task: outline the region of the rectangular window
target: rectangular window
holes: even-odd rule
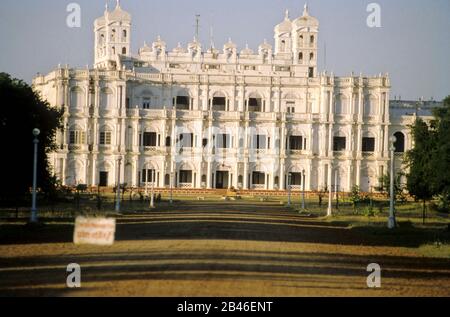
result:
[[[175,100],[177,109],[180,110],[189,110],[189,97],[187,96],[177,96]]]
[[[111,145],[112,141],[111,140],[111,136],[112,136],[111,132],[100,132],[100,140],[99,144],[102,145]]]
[[[85,132],[79,131],[70,131],[69,138],[69,143],[72,145],[81,145],[86,143],[86,136]]]
[[[252,177],[252,184],[255,185],[264,185],[265,183],[265,173],[259,172],[253,172]]]
[[[225,111],[226,109],[226,98],[224,97],[214,97],[212,103],[213,112],[214,111]]]
[[[287,102],[286,105],[286,109],[287,113],[295,113],[295,102]]]
[[[289,185],[293,185],[296,186],[294,185],[300,186],[302,183],[302,174],[300,173],[291,173],[291,184]]]
[[[156,180],[156,172],[155,170],[147,169],[143,169],[141,174],[142,176],[142,182],[145,183],[148,181],[150,183],[152,182],[152,178],[154,183]]]
[[[315,68],[311,67],[309,69],[309,75],[308,73],[309,77],[309,78],[313,78],[314,76],[314,69]]]
[[[248,101],[248,111],[251,112],[261,112],[262,110],[262,99],[260,98],[250,98]]]
[[[333,142],[333,151],[345,151],[346,149],[346,138],[344,137],[334,137]]]
[[[182,133],[184,134],[180,134],[180,139],[179,137],[180,143],[180,147],[187,148],[192,148],[194,143],[194,134],[190,133]]]
[[[157,145],[157,134],[153,132],[144,132],[143,137],[143,146],[148,147],[156,147]]]
[[[255,135],[253,139],[253,148],[258,149],[266,149],[267,147],[267,139],[266,135]]]
[[[180,172],[180,183],[192,183],[192,171],[182,170]]]
[[[290,136],[289,141],[289,149],[292,150],[303,150],[303,137],[301,136]]]
[[[375,150],[375,138],[368,137],[364,137],[362,141],[362,151],[365,152],[374,152]]]
[[[222,149],[226,149],[231,147],[231,136],[228,134],[219,134],[216,139],[217,143],[217,148]]]
[[[144,98],[143,100],[143,104],[142,108],[145,109],[150,109],[151,103],[151,99],[149,98]]]

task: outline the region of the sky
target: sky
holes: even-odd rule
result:
[[[320,24],[319,41],[319,71],[328,70],[338,76],[349,76],[352,72],[370,77],[382,73],[390,73],[392,87],[391,98],[399,95],[403,99],[415,100],[420,98],[440,100],[450,94],[450,0],[308,0],[310,14],[319,19]],[[0,72],[6,72],[29,83],[37,73],[47,74],[59,64],[85,68],[93,64],[94,48],[93,21],[104,13],[106,1],[112,9],[115,5],[116,0],[0,0]],[[200,39],[204,47],[209,46],[211,26],[213,30],[215,46],[220,49],[230,37],[242,50],[247,43],[254,51],[266,39],[273,45],[273,27],[284,19],[285,10],[289,9],[291,19],[301,16],[305,0],[142,0],[121,0],[121,7],[132,14],[132,50],[135,54],[145,41],[150,44],[159,34],[171,50],[179,41],[185,46],[195,35],[195,15],[200,14]],[[81,28],[69,28],[66,23],[68,3],[77,2],[81,8]],[[370,28],[367,24],[367,6],[372,2],[379,3],[381,10],[381,27]]]

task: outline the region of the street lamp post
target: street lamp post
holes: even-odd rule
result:
[[[332,175],[329,176],[330,181],[329,188],[328,208],[327,211],[327,217],[331,217],[332,215],[332,180]],[[332,169],[330,169],[330,173],[332,174]]]
[[[122,158],[119,158],[118,163],[118,172],[117,183],[116,198],[115,212],[120,212],[120,198],[121,184],[120,186],[121,178],[121,166]]]
[[[170,179],[170,200],[169,202],[171,206],[173,203],[173,188],[174,174],[172,171]]]
[[[302,210],[305,210],[305,181],[306,179],[305,170],[302,170]]]
[[[339,211],[339,187],[338,183],[339,179],[338,170],[337,168],[335,171],[335,190],[336,206],[336,210]]]
[[[151,193],[150,208],[154,208],[155,207],[154,202],[154,182],[155,172],[152,168],[152,171],[151,176],[152,174],[151,182],[152,180],[151,187]]]
[[[145,169],[145,196],[147,200],[148,197],[148,180],[149,176],[148,169]]]
[[[395,163],[394,161],[395,157],[394,157],[396,137],[392,136],[389,140],[391,144],[390,149],[390,157],[391,155],[390,162],[391,160],[390,169],[390,207],[389,211],[388,228],[391,229],[395,228],[396,224],[396,221],[394,211],[394,183]]]
[[[291,181],[292,175],[290,172],[288,175],[288,204],[286,205],[291,206]]]
[[[35,137],[33,141],[34,145],[34,150],[33,171],[33,178],[32,199],[31,217],[30,221],[31,223],[35,223],[38,221],[37,214],[36,200],[37,190],[37,162],[38,148],[38,144],[39,142],[38,137],[40,134],[40,130],[38,129],[34,129],[33,132],[34,137]]]

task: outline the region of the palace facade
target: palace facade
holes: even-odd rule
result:
[[[371,77],[352,74],[345,78],[317,70],[319,21],[310,14],[307,5],[299,17],[291,19],[287,11],[283,21],[274,28],[274,46],[265,41],[254,51],[247,47],[240,51],[230,39],[220,51],[212,45],[205,50],[195,37],[186,47],[179,45],[170,51],[160,36],[150,45],[145,44],[136,55],[131,52],[131,16],[118,4],[114,10],[108,11],[94,22],[95,42],[95,63],[92,69],[75,69],[60,66],[46,76],[37,76],[32,85],[52,106],[64,109],[64,127],[57,135],[58,150],[49,157],[54,171],[64,185],[115,186],[118,182],[141,188],[153,182],[155,188],[223,188],[285,190],[290,183],[294,189],[320,190],[337,185],[340,191],[349,191],[356,184],[365,192],[377,186],[379,177],[388,172],[390,136],[396,135],[397,168],[401,168],[401,156],[412,146],[407,125],[414,121],[415,112],[390,111],[390,80],[387,74]]]

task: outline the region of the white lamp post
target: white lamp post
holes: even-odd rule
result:
[[[332,190],[332,171],[333,169],[331,167],[330,172],[331,174],[329,178],[330,179],[329,190],[328,206],[327,213],[327,217],[331,217],[332,215],[332,199],[333,195]]]
[[[290,172],[288,175],[288,204],[286,205],[291,206],[291,181],[292,175]]]
[[[394,185],[395,161],[395,157],[394,157],[396,137],[394,136],[393,136],[389,138],[390,144],[391,142],[390,149],[390,157],[391,155],[390,164],[390,207],[389,211],[388,228],[391,229],[395,228],[396,224],[395,216],[394,211]]]
[[[173,188],[174,174],[175,173],[171,172],[170,183],[170,200],[169,202],[171,206],[173,203]]]
[[[302,210],[305,210],[305,182],[306,178],[305,171],[303,168],[302,173]]]
[[[120,189],[121,175],[121,166],[122,158],[119,158],[118,163],[118,172],[117,183],[116,198],[115,212],[120,212],[120,195],[121,187]]]
[[[154,202],[154,182],[155,172],[152,168],[152,171],[151,176],[152,174],[151,183],[152,181],[151,186],[151,193],[150,208],[154,208],[155,207]]]
[[[33,178],[32,199],[31,217],[30,222],[32,223],[36,223],[38,219],[37,218],[36,196],[37,194],[37,162],[38,148],[38,144],[39,142],[38,137],[40,134],[40,130],[36,128],[36,129],[33,130],[34,140],[33,139],[34,147],[34,151],[33,172]]]

